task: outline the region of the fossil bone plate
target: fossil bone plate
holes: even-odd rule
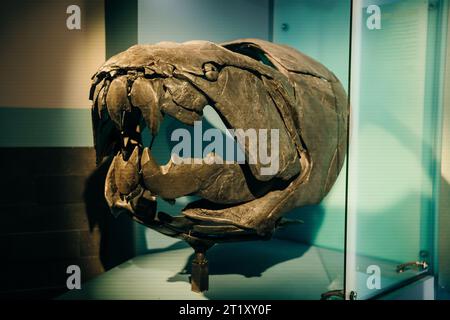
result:
[[[136,45],[110,58],[93,76],[90,97],[93,103],[92,114],[95,146],[99,163],[108,156],[113,157],[105,182],[105,197],[113,213],[127,212],[137,221],[168,235],[189,240],[209,240],[216,242],[227,239],[245,240],[247,236],[268,237],[283,220],[282,215],[296,207],[319,203],[332,187],[343,165],[346,152],[348,115],[349,109],[346,93],[336,76],[320,63],[290,47],[256,39],[241,39],[220,44],[204,41],[192,41],[183,43],[163,42],[153,45]],[[142,145],[141,131],[145,125],[153,137],[157,136],[161,122],[167,117],[172,117],[189,126],[202,119],[202,109],[208,105],[213,107],[229,129],[277,129],[279,133],[278,171],[261,175],[263,164],[257,161],[247,161],[253,156],[247,144],[241,145],[247,160],[245,164],[230,163],[220,164],[177,164],[171,160],[165,165],[157,164],[150,147]],[[157,211],[156,198],[172,201],[186,195],[198,195],[201,199],[189,203],[177,217]],[[218,155],[210,154],[211,160]]]

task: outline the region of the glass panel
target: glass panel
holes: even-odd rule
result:
[[[350,15],[351,1],[337,0],[318,1],[312,0],[275,0],[274,5],[274,12],[273,41],[291,46],[310,56],[323,64],[337,76],[347,91],[348,85],[349,65]],[[290,217],[302,219],[304,224],[278,232],[278,237],[303,243],[308,246],[308,252],[318,252],[320,259],[320,263],[313,266],[311,272],[318,280],[311,284],[316,292],[323,293],[333,290],[342,290],[344,286],[344,258],[345,224],[346,172],[344,164],[338,179],[328,195],[319,205],[298,208],[290,213]],[[307,259],[306,253],[302,259]],[[327,272],[321,272],[322,268]]]
[[[354,1],[353,14],[351,77],[351,135],[349,159],[349,177],[347,236],[347,295],[352,291],[358,292],[358,299],[368,298],[427,270],[426,265],[417,265],[425,261],[430,271],[433,263],[434,194],[435,150],[439,110],[438,54],[439,48],[439,15],[442,2],[421,0],[373,0],[369,1]],[[414,263],[401,270],[398,266],[409,262]]]

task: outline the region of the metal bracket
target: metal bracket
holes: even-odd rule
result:
[[[321,300],[344,300],[345,298],[344,291],[342,290],[333,290],[321,294]]]
[[[196,250],[194,258],[192,262],[191,277],[190,276],[191,287],[191,291],[199,293],[209,290],[209,279],[208,262],[205,255],[206,252],[202,250]]]
[[[402,273],[409,269],[417,268],[419,271],[423,271],[428,269],[429,266],[427,262],[425,261],[411,261],[413,262],[409,262],[398,265],[396,268],[397,273]]]
[[[345,294],[344,290],[333,290],[322,294],[321,296],[321,300],[345,300]],[[349,295],[349,300],[356,300],[357,298],[357,294],[355,291],[351,291]]]

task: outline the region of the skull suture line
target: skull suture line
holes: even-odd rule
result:
[[[94,75],[90,98],[93,102],[92,114],[97,162],[107,156],[115,155],[106,178],[105,195],[112,212],[127,211],[136,220],[165,234],[186,239],[192,236],[202,239],[224,235],[235,236],[251,233],[261,236],[269,236],[279,223],[283,214],[299,206],[319,203],[332,187],[342,167],[346,153],[348,109],[346,93],[336,76],[321,64],[292,48],[256,39],[243,39],[222,44],[200,41],[181,43],[164,42],[154,45],[136,45],[110,58]],[[202,110],[207,104],[214,108],[228,128],[279,130],[279,170],[269,175],[261,174],[262,163],[258,162],[213,164],[175,164],[170,162],[164,166],[158,166],[149,148],[142,145],[141,130],[146,125],[154,138],[164,117],[170,116],[185,124],[191,125],[202,118]],[[182,210],[183,216],[173,217],[156,211],[156,197],[172,201],[184,195],[196,195],[203,198],[191,203]],[[242,145],[247,161],[250,154],[247,145]]]

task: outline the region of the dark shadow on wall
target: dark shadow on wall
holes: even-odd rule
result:
[[[122,263],[135,256],[134,225],[134,221],[128,216],[123,214],[115,218],[111,213],[104,197],[104,186],[107,172],[112,160],[112,157],[98,166],[98,168],[87,178],[85,190],[83,195],[85,203],[89,224],[91,230],[98,226],[101,234],[100,247],[100,260],[105,270],[108,270]]]
[[[138,42],[137,35],[138,37],[138,1],[136,0],[123,1],[117,0],[105,0],[105,26],[106,32],[105,36],[106,46],[106,57],[108,58],[120,52],[125,50]]]

